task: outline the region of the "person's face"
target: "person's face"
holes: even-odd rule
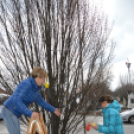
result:
[[[43,85],[43,84],[45,81],[45,77],[37,77],[35,81],[36,81],[37,85],[39,86]]]
[[[101,107],[104,108],[107,106],[108,102],[107,101],[103,101],[102,103],[101,101]]]

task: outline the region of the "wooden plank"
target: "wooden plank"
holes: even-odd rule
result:
[[[39,114],[39,119],[41,123],[42,127],[44,131],[44,134],[48,134],[46,128],[43,118],[41,114]]]
[[[35,134],[37,130],[39,134],[48,134],[47,131],[43,118],[41,114],[39,114],[39,120],[34,120],[31,116],[31,119],[30,119],[27,131],[27,134]]]

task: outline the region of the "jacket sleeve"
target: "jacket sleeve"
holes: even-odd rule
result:
[[[114,133],[115,131],[116,115],[116,112],[112,111],[114,110],[109,110],[108,113],[108,117],[109,123],[108,121],[108,126],[98,125],[98,132],[103,133]]]
[[[25,115],[29,117],[31,117],[32,113],[32,111],[31,111],[24,105],[23,100],[29,91],[30,87],[30,85],[26,83],[24,83],[23,82],[19,84],[16,90],[19,90],[19,92],[16,92],[14,95],[13,101],[15,106],[14,105],[14,109],[15,109],[19,112],[24,114]],[[25,84],[25,86],[23,85]]]
[[[51,112],[52,114],[54,112],[56,108],[52,106],[43,99],[40,93],[39,91],[36,99],[35,102],[43,108]]]

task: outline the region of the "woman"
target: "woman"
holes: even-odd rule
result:
[[[37,67],[32,70],[31,77],[20,82],[14,92],[6,102],[5,100],[4,106],[2,110],[2,115],[7,127],[9,133],[12,134],[20,134],[20,124],[19,119],[22,114],[26,115],[27,117],[31,117],[34,119],[39,119],[39,113],[35,112],[33,112],[27,108],[32,102],[35,102],[42,107],[47,110],[57,115],[58,116],[62,115],[61,114],[58,109],[52,106],[43,99],[40,94],[41,85],[44,83],[46,78],[47,78],[47,74],[45,70],[39,67]]]
[[[93,125],[93,123],[89,122],[88,124],[93,128],[97,130],[98,130],[98,132],[106,134],[124,134],[124,131],[122,119],[119,112],[121,111],[121,107],[119,103],[110,96],[109,95],[105,95],[101,97],[99,101],[101,103],[101,107],[104,109],[102,110],[103,116],[103,125]]]

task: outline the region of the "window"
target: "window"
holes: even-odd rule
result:
[[[131,103],[134,103],[134,99],[131,99]]]

